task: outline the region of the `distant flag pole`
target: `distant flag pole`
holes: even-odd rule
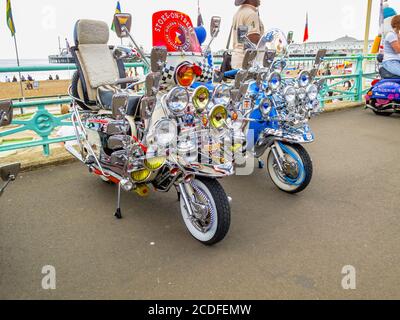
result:
[[[303,40],[304,46],[304,55],[306,55],[306,43],[309,39],[309,18],[308,13],[307,11],[306,18],[306,22],[304,34]]]
[[[14,38],[14,42],[16,54],[17,63],[18,67],[20,67],[20,63],[18,49],[16,35],[16,30],[14,22],[12,13],[11,0],[7,0],[6,3],[6,19],[8,27],[10,30],[12,37]],[[21,74],[19,70],[19,77],[21,96],[23,100],[25,99],[24,94],[21,78]],[[21,113],[23,113],[23,111],[21,108]]]

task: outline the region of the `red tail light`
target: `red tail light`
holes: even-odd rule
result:
[[[381,80],[378,79],[376,79],[372,81],[371,85],[374,86]]]

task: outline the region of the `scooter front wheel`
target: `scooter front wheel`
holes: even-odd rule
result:
[[[180,184],[180,204],[182,216],[185,224],[188,230],[195,239],[205,245],[210,246],[214,245],[222,241],[226,236],[229,230],[231,221],[231,210],[229,200],[224,190],[218,181],[214,179],[198,178],[189,183]]]
[[[280,144],[284,157],[283,161],[280,166],[275,156],[271,149],[268,159],[267,169],[273,183],[281,190],[287,193],[294,194],[299,193],[305,190],[311,182],[313,174],[313,164],[310,156],[303,146],[299,145],[280,143]]]

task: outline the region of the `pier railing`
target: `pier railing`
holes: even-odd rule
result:
[[[12,125],[9,129],[0,130],[0,152],[10,151],[41,146],[45,155],[50,155],[50,145],[75,140],[75,136],[56,136],[57,130],[62,127],[72,126],[69,114],[63,114],[59,111],[55,111],[55,106],[69,105],[71,101],[66,93],[54,98],[41,98],[26,100],[19,99],[12,104],[15,110],[27,111],[15,116]],[[373,79],[376,75],[374,66],[376,57],[372,55],[351,55],[353,56],[326,57],[320,71],[326,70],[325,74],[320,74],[318,78],[325,79],[324,87],[320,95],[321,104],[344,100],[361,102],[366,91],[363,85],[369,79]],[[17,67],[0,67],[0,75],[4,73],[16,73],[60,71],[76,71],[76,66],[72,64],[62,65],[31,66]],[[287,73],[293,72],[295,73],[302,69],[311,69],[314,59],[307,57],[289,58]],[[148,71],[147,67],[140,63],[127,63],[125,67],[142,69],[145,75]],[[29,138],[12,138],[12,135],[28,132]],[[369,64],[371,70],[364,71]]]

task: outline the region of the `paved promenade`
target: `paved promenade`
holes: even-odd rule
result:
[[[116,198],[115,187],[103,183],[78,163],[46,168],[22,174],[0,200],[0,299],[284,299],[371,299],[400,298],[400,117],[383,118],[361,108],[322,115],[311,123],[317,138],[317,142],[307,147],[314,160],[315,171],[312,183],[303,194],[292,196],[278,191],[263,171],[257,170],[252,176],[228,178],[222,182],[232,199],[232,227],[226,240],[214,248],[204,247],[191,238],[183,225],[175,192],[164,194],[155,193],[145,200],[130,194],[123,194],[124,219],[118,222],[113,216]],[[45,292],[41,286],[42,277],[41,270],[44,265],[53,265],[57,272],[57,290]],[[344,291],[342,287],[342,268],[347,265],[355,266],[357,273],[357,290]]]

